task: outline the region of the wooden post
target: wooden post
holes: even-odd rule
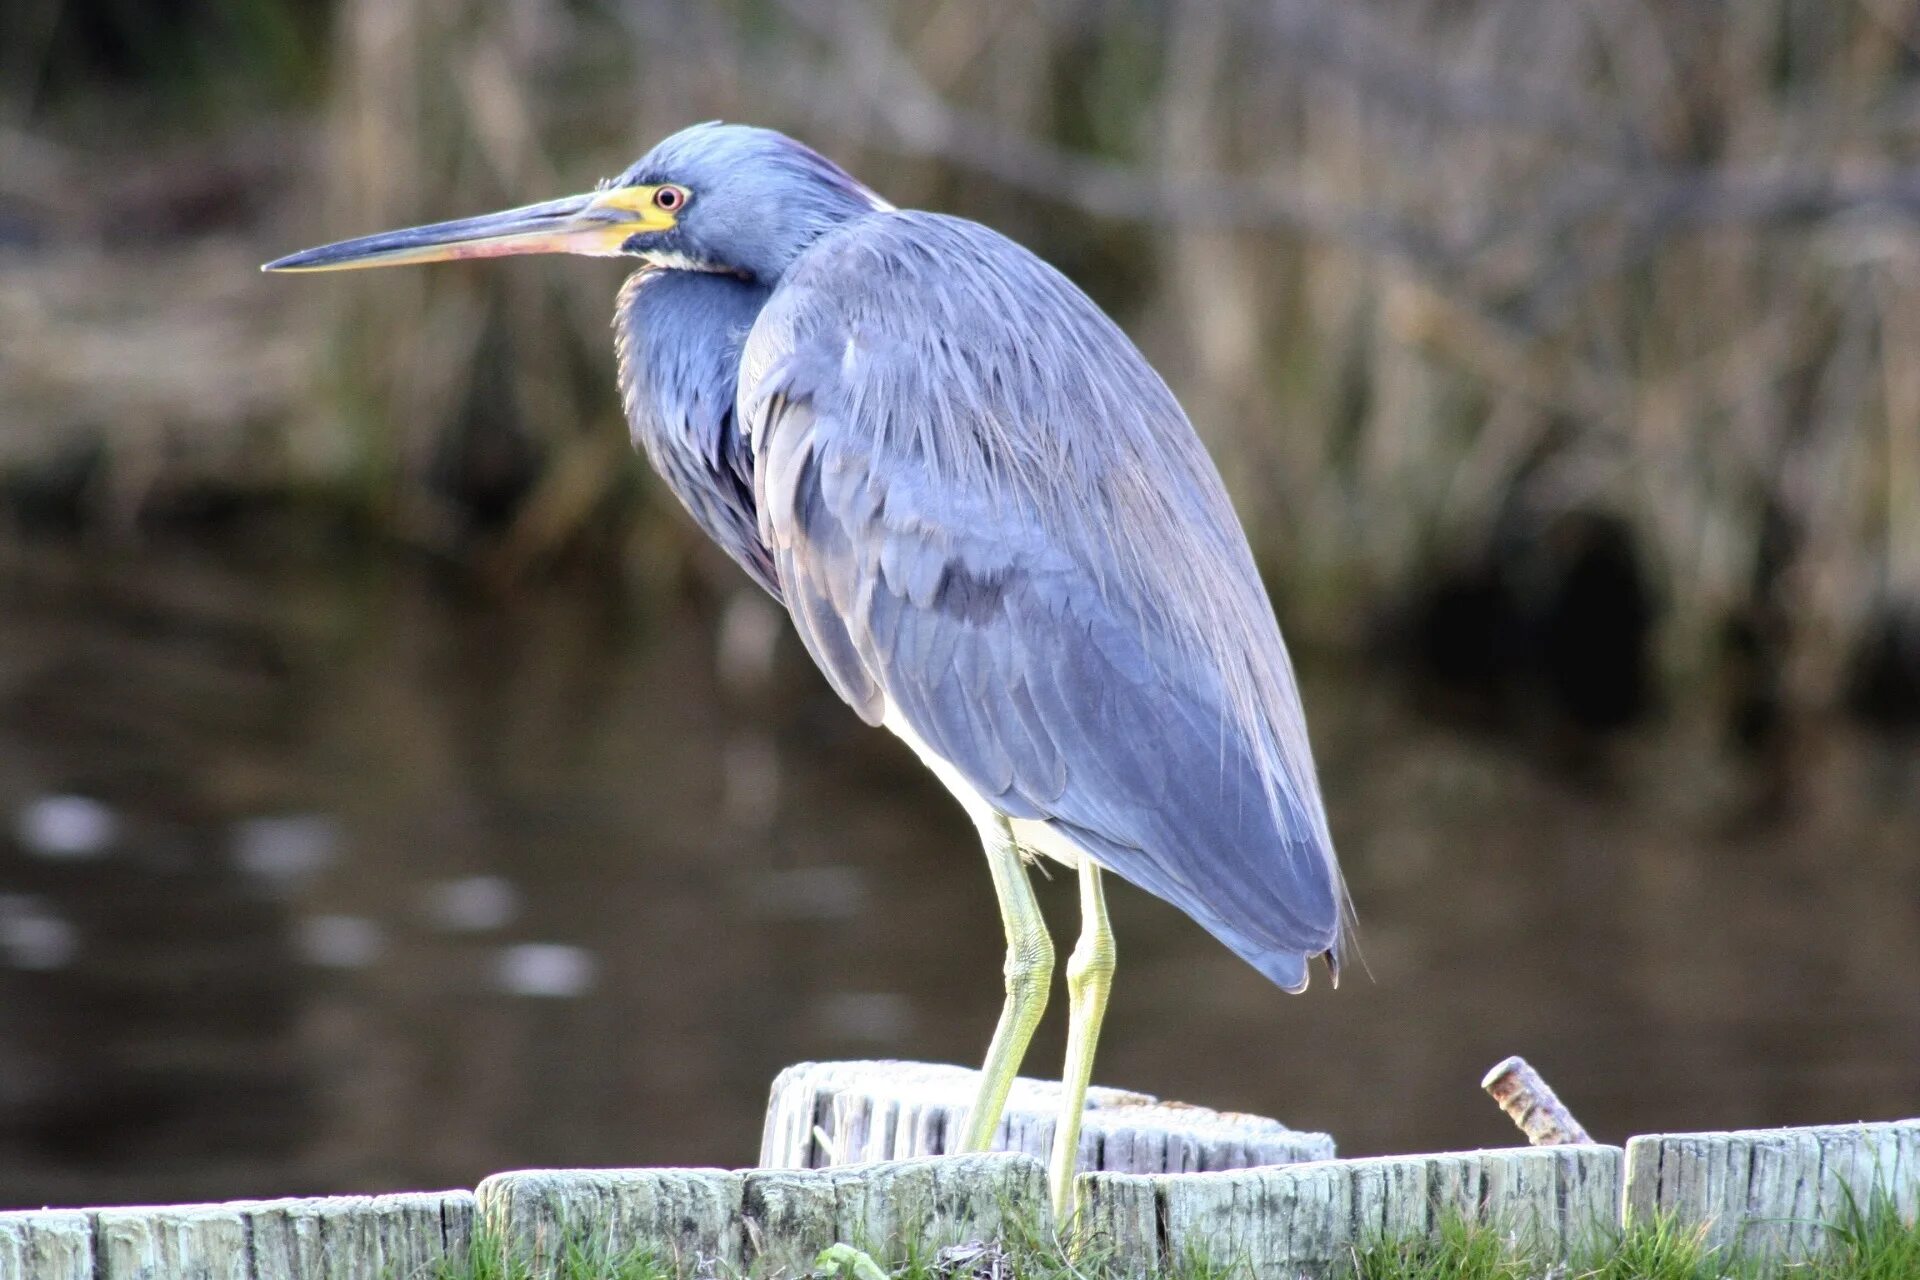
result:
[[[960,1133],[973,1097],[977,1072],[956,1066],[892,1061],[802,1063],[783,1071],[773,1084],[759,1163],[769,1168],[817,1168],[947,1153],[949,1140]],[[1148,1095],[1098,1087],[1089,1090],[1079,1147],[1080,1170],[1138,1173],[1193,1172],[1326,1160],[1334,1157],[1334,1141],[1326,1134],[1295,1131],[1271,1119],[1160,1101]],[[1022,1078],[1015,1083],[993,1145],[995,1150],[1021,1152],[1046,1160],[1054,1131],[1060,1083]]]
[[[362,1277],[429,1277],[443,1260],[458,1263],[468,1255],[474,1209],[474,1196],[462,1191],[268,1201],[236,1205],[247,1224],[254,1280],[358,1280]]]
[[[359,1280],[379,1276],[412,1277],[428,1275],[442,1260],[461,1261],[468,1253],[474,1196],[464,1191],[190,1205],[0,1212],[0,1280]]]
[[[1195,1175],[1081,1175],[1082,1218],[1074,1227],[1083,1239],[1096,1240],[1133,1265],[1165,1275],[1188,1255],[1234,1260],[1245,1275],[1322,1279],[1346,1274],[1355,1251],[1379,1240],[1427,1236],[1449,1217],[1526,1234],[1563,1252],[1613,1231],[1617,1223],[1622,1151],[1614,1146],[1558,1146],[1420,1156],[1369,1158]]]
[[[191,1276],[199,1280],[252,1280],[248,1269],[246,1224],[235,1204],[102,1209],[96,1215],[96,1274],[100,1280],[143,1280]]]
[[[1766,1130],[1634,1136],[1627,1144],[1624,1207],[1626,1224],[1647,1223],[1664,1213],[1704,1229],[1708,1245],[1728,1247],[1777,1262],[1801,1262],[1822,1252],[1832,1243],[1828,1227],[1845,1219],[1851,1205],[1865,1210],[1878,1194],[1886,1197],[1907,1222],[1920,1217],[1920,1119],[1901,1122]]]
[[[22,1280],[94,1280],[94,1225],[90,1213],[76,1210],[0,1212],[0,1277]]]
[[[538,1171],[496,1174],[476,1190],[481,1221],[532,1264],[535,1275],[546,1275],[571,1236],[590,1230],[599,1244],[618,1252],[640,1244],[656,1247],[684,1274],[806,1274],[818,1252],[840,1241],[883,1253],[912,1242],[928,1247],[994,1237],[1006,1212],[1046,1214],[1048,1201],[1044,1169],[1038,1161],[1022,1156],[988,1155],[869,1164],[858,1169],[786,1170],[653,1169]]]
[[[742,1264],[740,1226],[745,1177],[738,1172],[709,1168],[638,1168],[622,1169],[537,1170],[494,1174],[476,1187],[477,1217],[492,1236],[527,1257],[537,1275],[545,1275],[573,1238],[591,1234],[596,1245],[618,1253],[641,1245],[656,1248],[689,1273],[701,1266],[735,1270]]]

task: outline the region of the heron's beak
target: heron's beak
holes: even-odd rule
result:
[[[618,257],[625,242],[636,233],[664,230],[676,225],[673,215],[654,206],[652,186],[631,186],[580,195],[491,214],[360,237],[295,253],[263,265],[266,271],[322,271],[540,253],[568,253]]]

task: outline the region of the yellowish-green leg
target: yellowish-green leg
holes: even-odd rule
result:
[[[997,1128],[1010,1089],[1047,1002],[1055,955],[1009,823],[996,815],[981,823],[981,832],[1006,931],[1005,1000],[983,1067],[976,1097],[957,1151],[986,1152]]]
[[[1106,908],[1100,870],[1092,860],[1083,856],[1078,866],[1083,930],[1065,968],[1069,1002],[1069,1025],[1063,1084],[1062,1109],[1056,1127],[1048,1177],[1056,1216],[1063,1224],[1073,1207],[1072,1198],[1080,1129],[1098,1035],[1108,1002],[1116,960],[1116,947]]]

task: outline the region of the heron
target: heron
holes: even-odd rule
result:
[[[267,263],[267,271],[317,271],[553,252],[626,258],[636,265],[619,292],[615,320],[619,388],[633,438],[696,524],[784,609],[825,679],[865,722],[897,734],[961,804],[983,845],[1005,932],[1004,997],[956,1150],[987,1151],[1052,986],[1055,954],[1027,870],[1044,858],[1077,876],[1082,929],[1064,968],[1069,1020],[1061,1106],[1047,1165],[1055,1211],[1070,1211],[1082,1112],[1117,959],[1102,877],[1109,872],[1176,906],[1285,991],[1302,992],[1317,957],[1337,984],[1352,914],[1320,796],[1296,680],[1270,601],[1219,473],[1173,393],[1123,331],[1073,282],[1014,240],[967,218],[895,207],[819,152],[775,130],[713,121],[678,131],[588,194],[328,244]]]

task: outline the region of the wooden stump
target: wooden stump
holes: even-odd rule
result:
[[[97,1274],[101,1280],[152,1280],[191,1276],[198,1280],[253,1280],[249,1273],[245,1222],[236,1204],[101,1209],[97,1214],[95,1243]]]
[[[468,1255],[474,1212],[474,1197],[462,1191],[280,1200],[236,1205],[247,1224],[253,1263],[252,1280],[361,1280],[366,1277],[430,1277],[441,1260],[459,1261]]]
[[[538,1269],[549,1267],[571,1241],[587,1240],[616,1254],[641,1246],[654,1248],[689,1272],[704,1264],[737,1269],[741,1262],[740,1222],[744,1189],[744,1175],[722,1169],[640,1168],[524,1171],[494,1174],[476,1187],[478,1219],[491,1236],[527,1257]]]
[[[962,1067],[897,1061],[802,1063],[784,1070],[773,1084],[759,1163],[769,1168],[822,1168],[871,1161],[943,1154],[964,1123],[978,1074]],[[1079,1145],[1080,1170],[1159,1174],[1236,1169],[1331,1159],[1334,1141],[1326,1134],[1295,1131],[1271,1119],[1160,1101],[1148,1095],[1098,1087],[1090,1089]],[[1055,1126],[1060,1083],[1021,1078],[1014,1086],[992,1148],[1047,1158]]]
[[[820,1251],[833,1243],[849,1242],[883,1256],[911,1242],[925,1247],[994,1237],[1008,1210],[1044,1216],[1048,1202],[1044,1170],[1038,1161],[1023,1156],[988,1155],[879,1163],[833,1170],[640,1169],[519,1172],[493,1175],[477,1191],[480,1217],[492,1234],[532,1262],[535,1276],[547,1275],[567,1240],[586,1234],[616,1254],[642,1245],[656,1249],[683,1274],[805,1274]]]
[[[1823,1251],[1829,1243],[1827,1226],[1843,1221],[1851,1204],[1866,1210],[1876,1193],[1889,1197],[1908,1222],[1920,1215],[1920,1120],[1878,1124],[1637,1136],[1627,1143],[1624,1208],[1627,1223],[1651,1221],[1656,1214],[1669,1213],[1687,1225],[1704,1224],[1707,1243],[1783,1262],[1803,1261]]]
[[[0,1280],[364,1280],[368,1277],[425,1277],[441,1259],[459,1260],[466,1256],[473,1214],[473,1197],[465,1191],[171,1206],[0,1212]]]
[[[94,1280],[94,1225],[90,1214],[74,1210],[0,1212],[0,1277],[22,1280]]]
[[[1564,1256],[1569,1247],[1604,1237],[1617,1223],[1622,1153],[1616,1146],[1563,1146],[1349,1160],[1196,1175],[1082,1174],[1079,1181],[1082,1215],[1075,1228],[1084,1240],[1164,1274],[1189,1255],[1234,1262],[1255,1276],[1328,1277],[1344,1273],[1356,1250],[1380,1241],[1430,1234],[1449,1216],[1523,1234]]]

